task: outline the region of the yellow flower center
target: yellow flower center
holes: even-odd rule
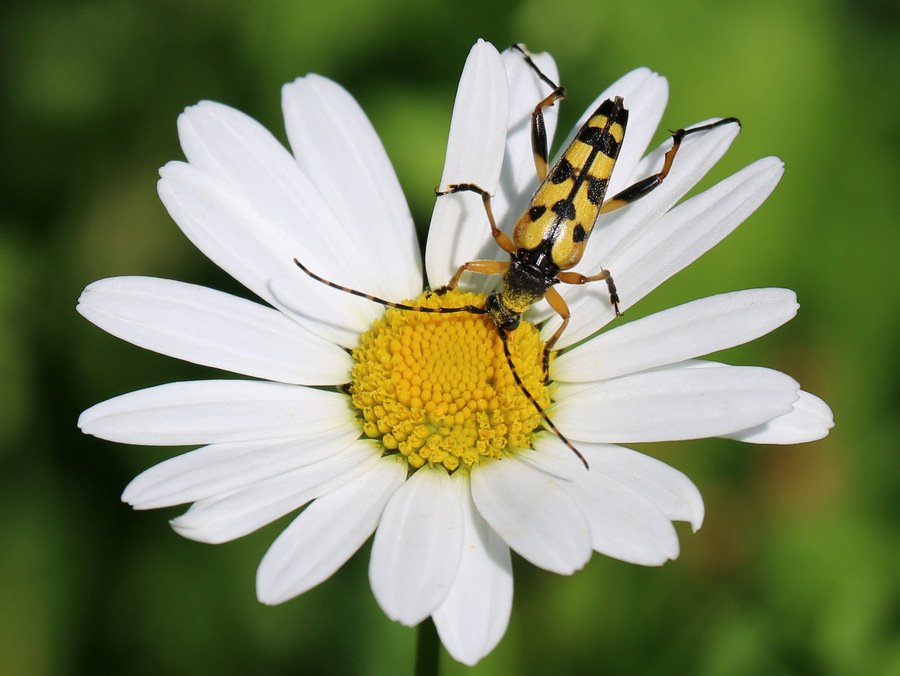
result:
[[[365,435],[380,439],[386,450],[400,452],[415,470],[427,463],[444,465],[449,471],[499,457],[513,449],[530,448],[531,433],[541,424],[540,414],[515,381],[506,359],[497,327],[488,316],[469,313],[430,313],[390,309],[362,337],[353,354],[355,360],[350,391],[354,405],[361,411]],[[510,353],[520,379],[545,411],[550,405],[550,395],[543,381],[542,360],[544,346],[534,325],[523,321],[518,329],[507,336]],[[484,305],[485,296],[453,290],[442,295],[425,292],[412,305],[435,308]]]

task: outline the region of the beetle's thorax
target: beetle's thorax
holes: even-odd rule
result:
[[[499,327],[506,330],[514,330],[518,325],[522,314],[532,305],[543,298],[548,288],[558,282],[556,276],[559,270],[552,262],[546,247],[542,246],[534,250],[519,250],[512,258],[509,269],[504,275],[502,290],[490,294],[486,303],[487,312]]]

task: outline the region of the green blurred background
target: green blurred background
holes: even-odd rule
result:
[[[782,368],[832,405],[838,426],[825,441],[794,447],[764,447],[712,440],[642,448],[689,473],[707,500],[707,522],[696,536],[681,526],[682,556],[662,568],[643,569],[597,556],[574,578],[557,577],[516,560],[516,595],[510,628],[500,645],[472,674],[900,674],[900,461],[898,457],[898,281],[900,7],[891,0],[600,2],[596,0],[446,3],[405,0],[215,2],[211,0],[30,1],[3,5],[0,65],[2,212],[0,220],[0,674],[389,674],[410,672],[416,633],[384,618],[367,587],[368,546],[334,577],[297,600],[269,609],[254,599],[254,568],[285,520],[239,541],[217,547],[194,543],[173,535],[165,521],[182,510],[135,513],[118,499],[131,477],[174,451],[107,444],[81,435],[74,425],[81,410],[112,395],[172,380],[210,377],[207,370],[139,350],[103,334],[74,313],[78,293],[95,278],[148,273],[243,292],[190,245],[170,220],[154,192],[158,166],[181,156],[174,121],[184,107],[206,97],[241,108],[283,137],[279,97],[280,84],[311,71],[334,78],[357,97],[385,142],[419,225],[426,226],[440,174],[449,117],[460,70],[473,40],[482,36],[502,48],[515,40],[554,53],[572,101],[562,107],[563,130],[608,83],[633,67],[646,64],[669,77],[672,95],[663,125],[674,128],[715,115],[741,117],[744,131],[711,178],[720,179],[760,156],[778,154],[788,171],[772,198],[729,239],[630,312],[631,317],[708,294],[760,285],[795,288],[803,305],[797,318],[776,333],[722,356],[723,360]],[[446,674],[469,671],[443,655]]]

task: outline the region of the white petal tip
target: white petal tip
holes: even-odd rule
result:
[[[817,441],[826,437],[834,426],[833,411],[821,398],[801,390],[798,398],[791,411],[764,424],[728,435],[723,436],[748,443],[786,445]]]
[[[277,606],[294,597],[280,590],[272,588],[267,588],[257,583],[257,588],[256,592],[258,601],[263,604],[269,606]]]

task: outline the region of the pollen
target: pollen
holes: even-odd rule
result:
[[[386,452],[402,454],[413,471],[427,464],[442,465],[451,472],[531,447],[531,436],[540,427],[541,415],[516,382],[505,355],[498,329],[488,316],[469,313],[429,313],[389,308],[361,338],[360,344],[353,352],[354,363],[350,391],[354,406],[359,410],[365,436],[380,440]],[[550,394],[543,381],[542,364],[544,345],[535,326],[523,320],[518,329],[508,334],[508,345],[516,371],[528,391],[546,412],[550,405]],[[453,290],[441,295],[425,292],[410,305],[433,308],[484,305],[485,296]]]

